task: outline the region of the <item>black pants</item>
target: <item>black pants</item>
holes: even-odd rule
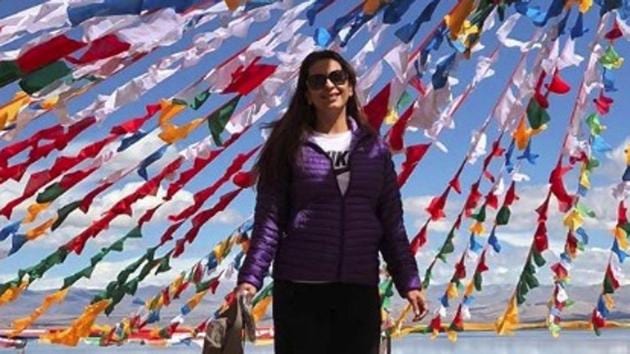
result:
[[[380,328],[381,323],[378,288],[374,286],[335,283],[315,284],[295,283],[287,281],[275,280],[273,292],[273,313],[275,332],[274,348],[276,354],[377,354],[379,350]]]

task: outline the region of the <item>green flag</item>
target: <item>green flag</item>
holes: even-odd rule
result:
[[[56,81],[71,73],[71,69],[62,61],[57,61],[26,75],[19,83],[22,90],[31,95],[41,90]]]
[[[63,223],[70,213],[76,209],[81,205],[81,201],[77,201],[70,203],[57,210],[57,217],[51,228],[52,232],[56,229]]]
[[[227,123],[234,112],[236,108],[241,97],[242,96],[238,95],[233,98],[223,106],[216,110],[207,117],[208,124],[211,134],[216,145],[218,146],[222,145],[221,133],[223,132]]]
[[[506,225],[510,222],[509,221],[511,214],[509,207],[503,205],[497,214],[496,219],[496,224],[499,226]]]
[[[527,109],[527,115],[529,123],[532,129],[538,129],[545,124],[550,121],[550,117],[546,110],[538,104],[537,99],[530,99]]]

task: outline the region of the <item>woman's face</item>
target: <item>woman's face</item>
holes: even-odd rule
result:
[[[345,107],[348,100],[353,94],[353,89],[349,82],[348,75],[337,61],[332,59],[321,59],[312,64],[308,72],[306,97],[308,104],[313,104],[317,112],[336,111],[340,111]]]

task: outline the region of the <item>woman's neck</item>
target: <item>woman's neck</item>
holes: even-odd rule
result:
[[[318,112],[315,127],[315,131],[322,133],[329,134],[341,133],[349,130],[350,128],[348,125],[347,116],[345,110],[341,112],[319,113]]]

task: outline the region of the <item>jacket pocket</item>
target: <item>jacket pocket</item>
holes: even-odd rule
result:
[[[303,228],[308,220],[309,219],[310,211],[306,209],[299,209],[293,216],[289,225],[288,231],[289,235],[291,232],[299,230]]]

